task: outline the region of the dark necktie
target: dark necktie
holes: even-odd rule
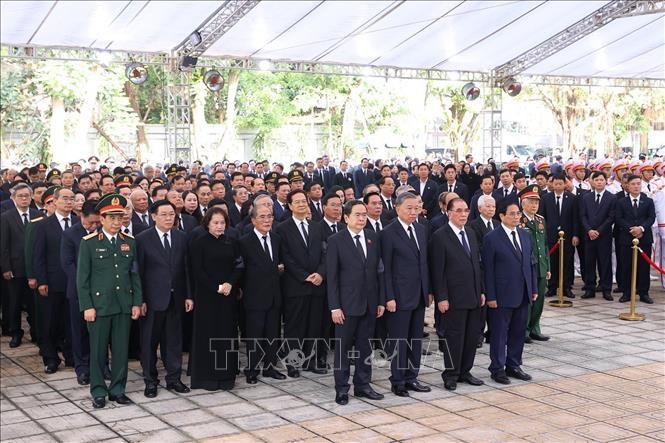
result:
[[[412,226],[408,226],[407,230],[408,230],[410,240],[412,241],[418,250],[419,250],[418,244],[416,240],[414,235]]]
[[[69,229],[70,225],[69,224],[69,219],[70,218],[66,217],[64,219],[63,217],[64,225],[64,230]]]
[[[650,183],[647,183],[647,188],[649,192],[651,192]]]
[[[470,256],[470,248],[466,239],[465,233],[464,231],[460,231],[459,235],[461,236],[461,241],[464,248],[468,256]]]
[[[636,214],[638,210],[638,201],[637,199],[633,199],[633,210],[634,210]]]
[[[516,233],[517,232],[513,231],[511,233],[514,246],[517,252],[521,255],[522,251],[517,240]]]
[[[366,259],[365,255],[364,250],[361,243],[360,242],[360,235],[356,235],[354,236],[355,240],[355,243],[356,247],[360,253],[364,261]]]
[[[170,257],[171,251],[171,247],[167,233],[165,233],[164,232],[163,237],[164,248],[168,256]]]
[[[597,194],[596,197],[596,205],[599,205],[600,203],[601,194]]]
[[[504,198],[506,198],[508,194],[508,189],[505,189],[504,187]]]
[[[392,210],[392,206],[391,199],[389,199],[387,200],[386,201],[389,212],[390,211]]]
[[[272,260],[272,258],[269,247],[268,248],[267,240],[268,236],[262,236],[263,242],[263,247],[266,253],[271,260]]]
[[[130,234],[129,228],[127,227],[124,228],[124,233],[126,234]]]
[[[114,237],[112,237],[111,240],[112,247],[115,249],[116,245],[116,238]]]
[[[306,245],[310,244],[309,243],[309,239],[306,227],[305,226],[304,221],[301,221],[300,225],[301,229]]]
[[[316,205],[316,209],[320,216],[321,213],[322,214],[321,208],[320,206],[320,202],[317,202]]]
[[[28,224],[29,220],[28,221],[27,213],[24,213],[22,214],[23,218],[23,222],[24,226]]]
[[[558,212],[558,215],[561,215],[561,211],[560,196],[557,196],[556,199],[556,204]]]
[[[144,224],[147,225],[149,224],[147,219],[147,215],[145,214],[144,213],[141,217]]]
[[[375,230],[376,232],[380,232],[381,230],[380,224],[377,220],[377,222],[375,222]]]
[[[333,233],[336,233],[337,232],[337,228],[336,224],[333,224],[330,226]]]
[[[581,182],[578,186],[577,193],[579,196],[582,192],[582,187]]]
[[[489,220],[487,223],[487,228],[490,230],[494,229],[492,227],[492,225],[490,221]]]
[[[202,210],[203,215],[205,216],[206,212],[207,212],[207,208],[205,207],[203,207]]]
[[[453,188],[452,185],[449,185],[448,188],[448,192],[453,192]]]

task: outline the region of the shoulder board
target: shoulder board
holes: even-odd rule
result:
[[[42,217],[35,218],[29,221],[32,223],[34,223],[40,221],[44,219],[43,215]]]
[[[83,240],[88,240],[97,236],[97,232],[93,232],[83,237]]]
[[[541,215],[536,213],[534,218],[540,220],[544,220],[544,217]]]
[[[122,239],[124,240],[125,237],[132,239],[134,239],[134,237],[129,234],[124,233],[120,233],[118,234],[121,240]]]

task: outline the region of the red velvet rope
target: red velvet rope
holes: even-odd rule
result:
[[[558,241],[549,251],[549,255],[552,255],[559,247],[560,243]]]
[[[659,267],[656,263],[652,261],[650,257],[640,248],[639,250],[640,252],[641,257],[655,269],[661,273],[661,274],[665,274],[665,270]]]

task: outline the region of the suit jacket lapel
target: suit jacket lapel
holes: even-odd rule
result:
[[[459,250],[459,254],[463,254],[463,256],[468,257],[467,253],[464,249],[459,238],[455,235],[455,233],[449,225],[446,225],[445,228],[451,242],[451,243],[455,245],[454,247],[458,249]],[[468,238],[467,232],[466,230],[465,234]],[[467,237],[467,241],[468,243],[468,239]]]
[[[361,264],[364,264],[365,260],[363,258],[360,254],[360,252],[357,248],[355,241],[353,238],[353,233],[347,229],[347,231],[348,235],[344,234],[346,238],[345,242],[346,241],[349,245],[349,248],[354,251],[354,256],[359,260]],[[366,248],[367,246],[367,240],[365,235]]]
[[[520,257],[520,255],[515,248],[514,244],[513,244],[512,240],[505,231],[505,230],[502,229],[502,237],[507,243],[507,245],[510,249],[517,260],[521,262],[522,257]],[[520,236],[520,241],[521,243],[522,239]],[[523,257],[524,253],[522,253]]]
[[[399,234],[398,234],[402,239],[403,241],[407,242],[407,243],[412,251],[418,256],[419,252],[418,248],[414,243],[409,237],[400,222],[397,219],[397,224],[396,228],[397,228]],[[415,231],[415,227],[414,225],[414,229]]]
[[[13,209],[9,209],[14,212],[13,213],[12,217],[14,221],[17,225],[19,229],[19,230],[23,231],[25,230],[25,226],[23,223],[22,216],[19,214],[18,209],[14,208],[11,208]]]

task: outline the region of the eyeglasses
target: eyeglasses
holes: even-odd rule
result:
[[[513,217],[517,216],[521,216],[522,214],[522,212],[518,211],[516,212],[507,212],[506,215],[509,216]]]
[[[260,220],[271,220],[275,217],[272,215],[263,215],[255,217]]]
[[[470,209],[466,208],[464,209],[456,209],[451,211],[459,214],[466,213],[470,213]]]
[[[60,197],[59,199],[64,201],[67,202],[72,202],[76,199],[73,197]]]

